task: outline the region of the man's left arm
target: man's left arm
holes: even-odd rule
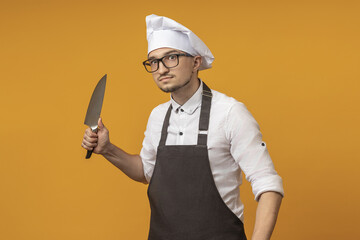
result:
[[[262,135],[258,124],[251,114],[242,103],[234,105],[230,111],[227,123],[228,130],[227,130],[231,145],[230,151],[235,160],[239,165],[241,169],[245,174],[246,178],[251,184],[255,199],[258,203],[254,232],[251,240],[269,240],[273,231],[284,192],[281,178],[276,172],[265,143],[262,140]]]
[[[276,192],[264,192],[260,196],[256,212],[256,217],[254,229],[252,237],[252,240],[269,240],[271,236],[274,229],[278,214],[282,199],[282,195]]]

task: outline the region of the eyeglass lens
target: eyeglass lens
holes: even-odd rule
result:
[[[146,61],[145,66],[148,72],[154,72],[158,70],[160,61],[163,63],[166,68],[172,68],[177,66],[179,62],[178,61],[178,56],[176,55],[171,54],[171,55],[164,56],[163,58],[159,59],[155,59]]]

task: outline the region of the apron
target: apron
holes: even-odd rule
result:
[[[165,145],[172,107],[170,106],[165,117],[158,149],[155,167],[148,189],[148,194],[151,211],[150,227],[148,240],[246,240],[243,224],[239,218],[227,207],[220,195],[215,184],[209,162],[207,146],[207,133],[209,122],[212,94],[210,89],[203,82],[203,92],[199,126],[198,142],[197,145]]]

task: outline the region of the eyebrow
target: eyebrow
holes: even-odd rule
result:
[[[166,53],[162,56],[165,56],[172,53],[181,53],[177,50],[171,50],[167,52],[164,52]],[[149,57],[151,58],[147,58],[149,59],[147,60],[158,59],[154,57]]]

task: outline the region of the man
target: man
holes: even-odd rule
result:
[[[283,194],[282,181],[275,170],[256,122],[243,104],[221,93],[210,89],[198,77],[199,70],[209,69],[214,59],[209,49],[197,36],[184,26],[168,18],[151,15],[147,19],[148,58],[144,63],[145,69],[152,74],[154,81],[161,90],[172,93],[170,101],[160,105],[153,110],[149,118],[140,155],[130,155],[110,142],[108,131],[99,118],[99,131],[95,134],[89,129],[85,130],[82,146],[86,149],[102,155],[133,180],[149,184],[148,193],[151,210],[149,240],[246,240],[243,224],[243,205],[240,199],[239,187],[242,181],[241,172],[245,173],[247,180],[251,182],[254,195],[258,203],[255,226],[252,240],[270,239],[276,220]]]

